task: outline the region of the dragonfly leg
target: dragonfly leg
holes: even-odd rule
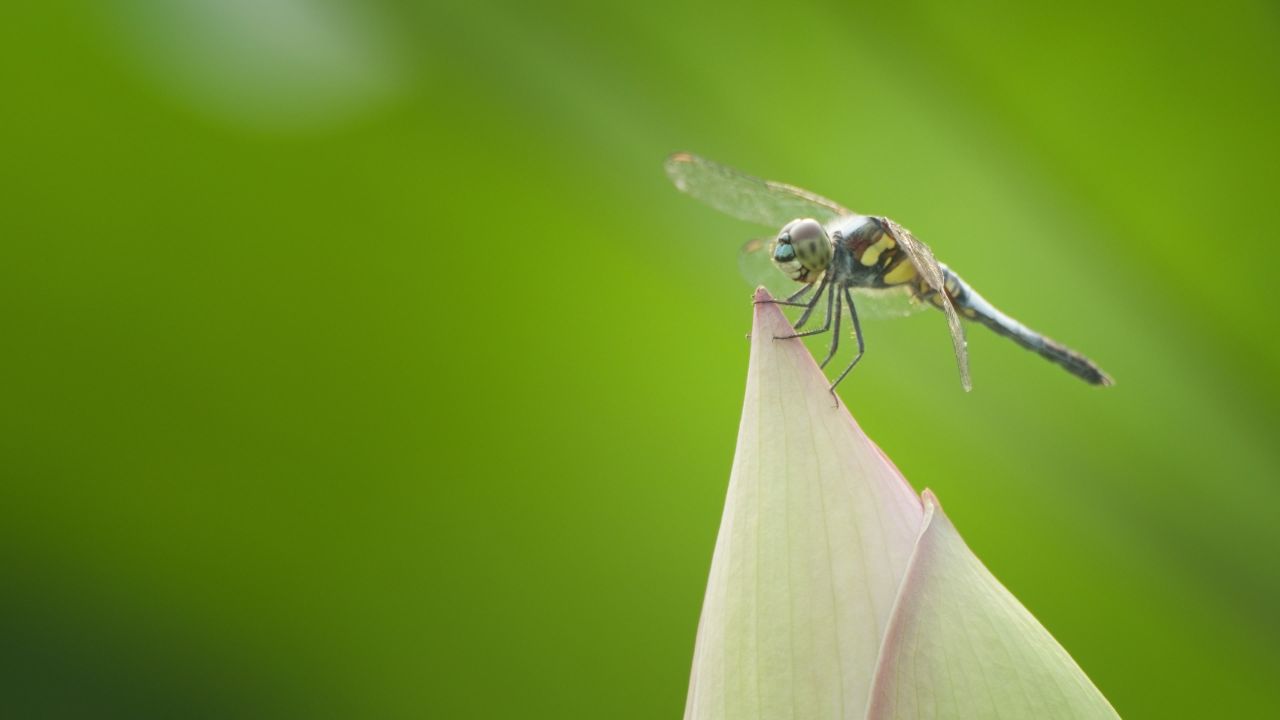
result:
[[[794,325],[794,328],[798,330],[807,322],[811,314],[823,296],[831,280],[832,273],[827,272],[824,276],[813,297],[806,306],[805,310]]]
[[[755,301],[758,304],[771,304],[800,307],[808,307],[808,302],[799,302],[797,301],[814,288],[814,284],[810,283],[803,286],[796,292],[782,300],[775,299]]]
[[[857,316],[856,309],[852,296],[848,288],[844,288],[844,292],[845,302],[848,304],[850,316],[854,327],[855,335],[858,347],[858,351],[855,357],[830,386],[830,390],[834,394],[836,386],[845,378],[862,357],[865,350],[865,346],[859,320]]]
[[[833,305],[837,302],[835,298],[836,288],[835,284],[829,284],[829,289],[826,292],[828,299],[825,324],[822,328],[783,336],[775,336],[774,340],[792,339],[810,336],[820,334],[829,331],[832,325],[832,319]],[[827,288],[828,284],[825,281],[819,291],[821,294],[823,288]],[[803,323],[797,323],[797,327]],[[818,300],[815,298],[814,305]],[[821,297],[820,293],[817,297]]]
[[[788,302],[798,301],[802,297],[808,292],[813,289],[814,285],[810,283],[804,285],[796,292],[784,299]]]
[[[841,295],[833,285],[831,293],[831,300],[835,305],[831,341],[828,353],[824,360],[820,364],[820,368],[824,368],[836,354],[839,344],[842,307]]]

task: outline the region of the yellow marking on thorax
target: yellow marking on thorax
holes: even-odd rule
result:
[[[896,264],[882,277],[882,281],[887,285],[895,285],[910,281],[915,278],[917,274],[914,266],[907,257],[904,255],[895,259]]]
[[[864,266],[870,267],[877,264],[882,254],[886,251],[896,247],[896,243],[890,235],[886,233],[882,233],[876,241],[863,250],[859,260]]]

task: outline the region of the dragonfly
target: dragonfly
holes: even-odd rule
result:
[[[858,310],[876,317],[905,315],[929,307],[945,313],[962,385],[967,392],[972,388],[963,320],[980,324],[1054,363],[1091,385],[1110,386],[1114,380],[1087,357],[1029,328],[997,309],[947,266],[937,261],[931,249],[903,226],[888,217],[858,214],[814,192],[784,183],[761,179],[691,153],[679,152],[666,158],[665,172],[678,189],[729,216],[780,230],[772,240],[752,239],[742,247],[742,263],[751,280],[761,280],[759,269],[769,270],[774,278],[791,282],[782,299],[766,301],[803,308],[791,334],[777,339],[799,338],[832,332],[824,367],[835,357],[839,344],[843,311],[847,309],[857,345],[857,354],[831,384],[832,393],[862,358],[866,349]],[[825,300],[825,322],[819,329],[800,330]],[[764,282],[771,290],[780,286],[775,282]]]

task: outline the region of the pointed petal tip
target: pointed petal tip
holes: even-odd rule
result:
[[[922,532],[934,521],[935,515],[945,519],[945,514],[937,497],[930,489],[926,488],[921,493],[919,498],[923,509],[923,519],[920,527]]]
[[[1003,717],[1044,717],[1044,708],[1061,708],[1056,717],[1120,720],[1114,709],[1065,650],[1032,614],[1003,586],[969,548],[943,510],[935,494],[927,488],[920,495],[925,511],[916,545],[884,635],[872,683],[866,718],[870,720],[922,716],[942,705],[953,709],[955,717],[989,717],[997,703]],[[952,677],[963,677],[972,687],[951,683]],[[1029,659],[1027,663],[1009,664],[1009,657]]]
[[[885,466],[895,480],[894,485],[902,491],[901,501],[910,505],[918,518],[922,504],[919,496],[893,462],[866,434],[854,419],[851,408],[845,402],[834,402],[830,382],[803,342],[797,339],[775,340],[778,336],[791,335],[795,329],[772,294],[765,287],[758,287],[753,294],[754,308],[753,326],[749,336],[753,347],[750,373],[765,374],[765,365],[781,362],[785,368],[780,377],[785,381],[779,386],[785,395],[811,411],[817,425],[830,422],[850,428],[860,448],[867,450],[867,462]]]
[[[752,336],[757,335],[759,330],[767,325],[773,329],[769,336],[781,334],[786,334],[790,331],[791,325],[769,291],[763,287],[758,287],[753,294],[754,311]]]

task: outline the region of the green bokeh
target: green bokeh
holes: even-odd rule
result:
[[[735,248],[755,230],[678,195],[660,173],[664,154],[684,148],[902,220],[1003,310],[1097,358],[1119,385],[1097,391],[980,328],[970,333],[975,392],[960,391],[940,316],[868,325],[869,355],[842,391],[857,418],[918,487],[933,487],[973,549],[1067,647],[1124,717],[1273,717],[1280,714],[1280,525],[1280,346],[1270,273],[1280,257],[1273,224],[1280,170],[1280,19],[1272,2],[1013,5],[930,2],[877,7],[639,3],[226,2],[236,22],[211,23],[213,1],[84,3],[57,0],[0,9],[0,331],[0,715],[7,717],[680,718],[693,638],[734,445],[747,355],[750,291],[736,273]]]

